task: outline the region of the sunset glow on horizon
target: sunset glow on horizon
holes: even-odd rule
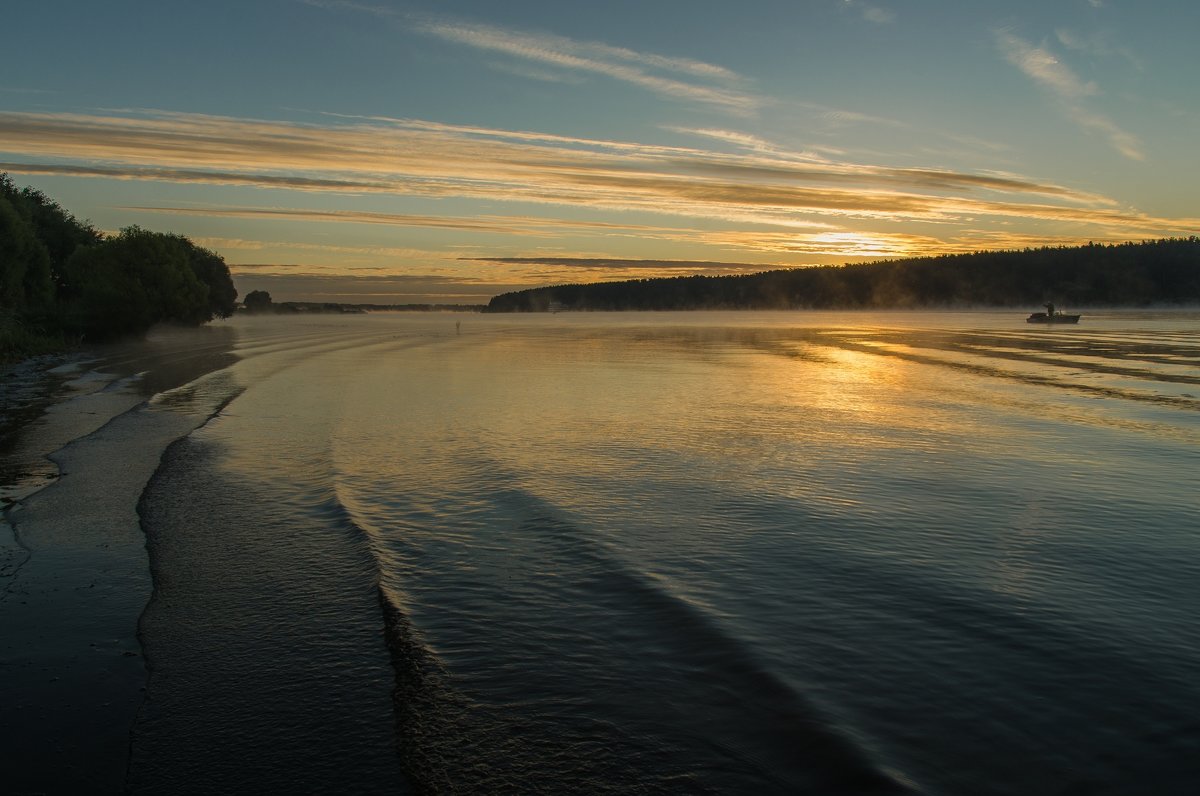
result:
[[[1193,148],[1200,122],[1191,35],[1200,25],[1200,9],[1180,1],[1144,6],[1113,0],[1017,3],[982,11],[947,2],[762,2],[701,9],[673,1],[652,4],[422,3],[286,0],[246,3],[91,4],[66,0],[15,7],[8,13],[12,55],[0,84],[0,168],[108,233],[130,224],[186,235],[226,257],[240,292],[267,288],[277,299],[388,303],[484,303],[496,293],[538,285],[701,273],[718,274],[973,251],[1187,236],[1200,230],[1193,189],[1200,167]]]

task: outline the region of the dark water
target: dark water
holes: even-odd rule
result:
[[[130,729],[142,701],[146,673],[136,632],[138,618],[153,593],[136,505],[167,444],[203,423],[206,412],[161,411],[145,403],[156,395],[238,362],[231,350],[236,332],[232,327],[217,325],[200,329],[158,329],[145,340],[5,368],[0,389],[3,436],[0,446],[0,757],[0,791],[6,794],[120,793],[125,781]]]
[[[747,314],[420,316],[238,319],[238,363],[155,398],[161,409],[220,410],[211,422],[168,449],[138,508],[150,541],[156,591],[140,626],[152,679],[134,735],[130,782],[134,792],[1193,794],[1200,779],[1200,315],[1184,313],[1091,314],[1076,328],[1027,328],[1019,314]]]

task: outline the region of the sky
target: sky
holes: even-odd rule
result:
[[[365,303],[483,303],[497,293],[541,285],[692,274],[721,274],[985,250],[1188,236],[1200,233],[1200,58],[1195,51],[1200,5],[1192,0],[739,0],[472,1],[330,0],[4,0],[5,65],[0,72],[0,168],[109,234],[129,225],[185,235],[225,257],[240,293],[267,289],[275,299]]]

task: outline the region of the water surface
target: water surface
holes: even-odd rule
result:
[[[1200,315],[1179,312],[1087,314],[1078,328],[1035,328],[1013,313],[756,313],[326,316],[235,319],[237,363],[153,399],[160,411],[213,407],[215,419],[168,449],[138,508],[149,539],[156,591],[140,627],[151,671],[147,702],[135,729],[130,784],[137,793],[187,790],[514,793],[1192,793],[1200,775],[1200,539]]]

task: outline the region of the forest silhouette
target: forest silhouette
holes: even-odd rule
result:
[[[1200,303],[1200,238],[1194,236],[1150,241],[973,253],[766,271],[749,275],[689,276],[541,287],[497,295],[488,305],[487,312],[531,312],[557,310],[836,309],[893,309],[1039,306],[1050,301],[1067,306],[1138,306]]]
[[[161,321],[193,326],[233,313],[237,294],[227,265],[219,255],[177,234],[152,232],[132,225],[109,237],[85,221],[79,221],[56,202],[32,187],[18,188],[7,174],[0,173],[0,355],[9,358],[61,348],[72,342],[93,341],[140,334]]]

